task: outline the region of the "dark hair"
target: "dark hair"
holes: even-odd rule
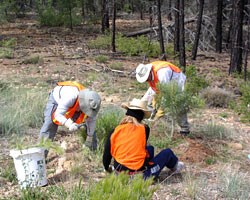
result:
[[[144,112],[142,110],[128,109],[127,110],[126,115],[131,116],[136,118],[139,122],[143,120],[144,116]]]

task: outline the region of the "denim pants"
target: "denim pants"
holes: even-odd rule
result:
[[[164,167],[166,167],[170,169],[174,168],[178,161],[178,159],[171,149],[168,148],[163,150],[158,154],[155,157],[154,154],[154,147],[152,146],[147,146],[146,148],[150,156],[150,162],[152,162],[152,164],[148,165],[146,170],[143,173],[143,175],[145,179],[151,176],[157,177],[160,173]]]
[[[42,138],[47,139],[49,138],[50,139],[53,141],[55,137],[58,127],[58,125],[54,124],[52,120],[52,113],[56,108],[57,104],[55,100],[54,99],[52,91],[49,96],[49,98],[46,107],[44,111],[44,122],[42,127],[40,131],[39,137],[40,141]]]

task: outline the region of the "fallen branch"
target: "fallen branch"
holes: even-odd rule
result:
[[[151,32],[156,31],[158,30],[158,26],[155,26],[155,27],[143,29],[138,31],[133,32],[125,34],[124,35],[124,36],[129,37],[134,37],[150,33]],[[172,22],[168,23],[169,24],[163,26],[164,29],[166,29],[174,26],[175,23],[173,22]],[[185,22],[185,24],[193,22],[197,19],[194,18],[190,18],[190,19],[185,20],[184,24]]]

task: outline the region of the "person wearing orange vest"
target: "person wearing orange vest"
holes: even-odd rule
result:
[[[78,130],[81,124],[85,124],[86,129],[87,133],[87,138],[85,142],[85,145],[92,150],[96,149],[97,145],[95,130],[96,122],[96,116],[100,108],[101,103],[101,99],[98,93],[89,89],[85,88],[79,83],[75,81],[67,81],[63,82],[58,82],[56,87],[51,91],[49,97],[44,113],[44,122],[42,127],[40,131],[39,139],[49,139],[54,140],[58,127],[59,126],[63,125],[69,129],[69,131],[74,131]],[[46,157],[48,152],[46,152]]]
[[[159,83],[163,84],[167,84],[171,82],[172,81],[176,81],[180,89],[181,89],[183,92],[186,79],[186,77],[182,72],[180,68],[169,62],[163,61],[154,61],[154,62],[144,65],[146,64],[139,64],[136,69],[136,78],[138,82],[143,83],[147,81],[150,87],[149,88],[142,98],[142,100],[147,100],[149,105],[152,104],[154,108],[155,109],[151,118],[151,119],[155,118],[154,120],[159,118],[163,116],[164,114],[163,110],[159,107],[156,111],[154,97],[158,91],[157,88],[157,84]],[[190,127],[187,118],[187,113],[185,113],[178,117],[178,123],[181,128],[180,134],[184,135],[188,135],[190,131]]]
[[[154,147],[149,145],[147,147],[147,141],[149,137],[150,129],[147,125],[142,123],[143,118],[149,118],[151,113],[147,108],[147,102],[139,99],[134,99],[128,104],[122,104],[122,107],[126,109],[126,116],[122,119],[120,123],[109,135],[105,144],[103,156],[103,164],[106,171],[111,172],[112,168],[110,165],[113,157],[114,165],[113,167],[116,173],[123,171],[127,171],[130,175],[136,173],[142,172],[145,179],[151,176],[157,177],[160,173],[163,168],[167,167],[176,173],[181,171],[184,167],[184,163],[179,161],[178,159],[171,149],[165,149],[161,151],[158,155],[154,156]]]

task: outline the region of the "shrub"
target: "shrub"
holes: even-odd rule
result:
[[[168,115],[173,121],[173,126],[180,116],[190,111],[190,109],[191,109],[202,106],[200,99],[195,96],[190,95],[189,93],[185,91],[181,91],[181,90],[178,86],[178,84],[174,81],[171,82],[167,84],[158,84],[159,93],[156,97],[157,105],[157,107],[161,107]],[[174,126],[172,128],[172,133],[173,135],[173,130]]]
[[[206,139],[229,139],[233,135],[233,131],[230,129],[229,129],[222,125],[220,125],[213,123],[206,123],[208,124],[203,124],[196,127],[194,131],[192,131],[192,136],[193,136]]]
[[[40,10],[38,13],[39,19],[38,17],[39,22],[41,25],[52,26],[60,26],[64,24],[63,20],[63,16],[54,9],[51,7],[49,7],[43,10]]]
[[[122,109],[116,107],[110,106],[109,106],[100,111],[100,112],[98,115],[98,117],[96,123],[96,130],[98,138],[102,140],[106,140],[106,137],[107,139],[109,133],[118,125],[124,115],[124,113]]]
[[[111,69],[120,70],[124,70],[123,63],[121,62],[114,62],[109,65],[109,66]]]
[[[233,100],[233,95],[232,93],[220,88],[207,88],[203,90],[200,96],[205,100],[206,104],[210,107],[221,107],[225,108],[228,107],[229,103]]]
[[[121,172],[118,176],[114,174],[112,174],[108,176],[104,179],[99,182],[91,188],[90,192],[89,197],[90,200],[104,199],[113,199],[126,200],[130,199],[133,200],[142,199],[147,200],[151,200],[154,192],[156,191],[156,187],[152,186],[153,179],[149,179],[145,180],[143,179],[142,175],[136,175],[132,178],[126,174],[122,173]]]
[[[240,85],[240,90],[242,94],[242,95],[241,99],[244,106],[248,106],[250,103],[250,86],[249,82],[247,82]]]
[[[149,41],[148,37],[142,36],[135,38],[130,38],[124,37],[120,34],[119,33],[116,37],[116,42],[117,50],[124,53],[129,56],[145,55],[145,54],[149,57],[157,57],[160,53],[160,48],[158,43]],[[98,37],[88,43],[89,47],[91,48],[106,49],[110,49],[111,45],[111,35],[106,35],[104,36]]]
[[[14,48],[16,45],[16,41],[17,43],[16,38],[8,38],[10,39],[5,39],[1,41],[0,42],[0,46],[3,47],[10,48]]]
[[[27,58],[22,62],[25,64],[36,64],[42,59],[38,56],[32,56],[28,58]]]
[[[95,57],[95,61],[96,61],[100,63],[106,63],[108,60],[108,56],[102,55],[97,56]]]
[[[160,49],[159,44],[154,42],[150,42],[149,39],[144,36],[140,36],[136,38],[129,38],[123,37],[120,35],[118,35],[117,38],[117,49],[122,52],[129,56],[133,56],[142,55],[146,54],[148,57],[157,57],[160,53]]]
[[[0,58],[4,58],[11,59],[13,58],[13,50],[9,48],[0,48]]]
[[[98,37],[97,38],[88,42],[88,46],[93,49],[95,48],[98,49],[109,49],[111,45],[111,39],[110,35],[106,35]]]
[[[199,94],[200,91],[205,88],[209,85],[207,81],[202,77],[197,75],[197,71],[195,66],[191,65],[189,66],[187,66],[186,71],[187,80],[186,83],[185,90],[192,95],[195,95]]]

